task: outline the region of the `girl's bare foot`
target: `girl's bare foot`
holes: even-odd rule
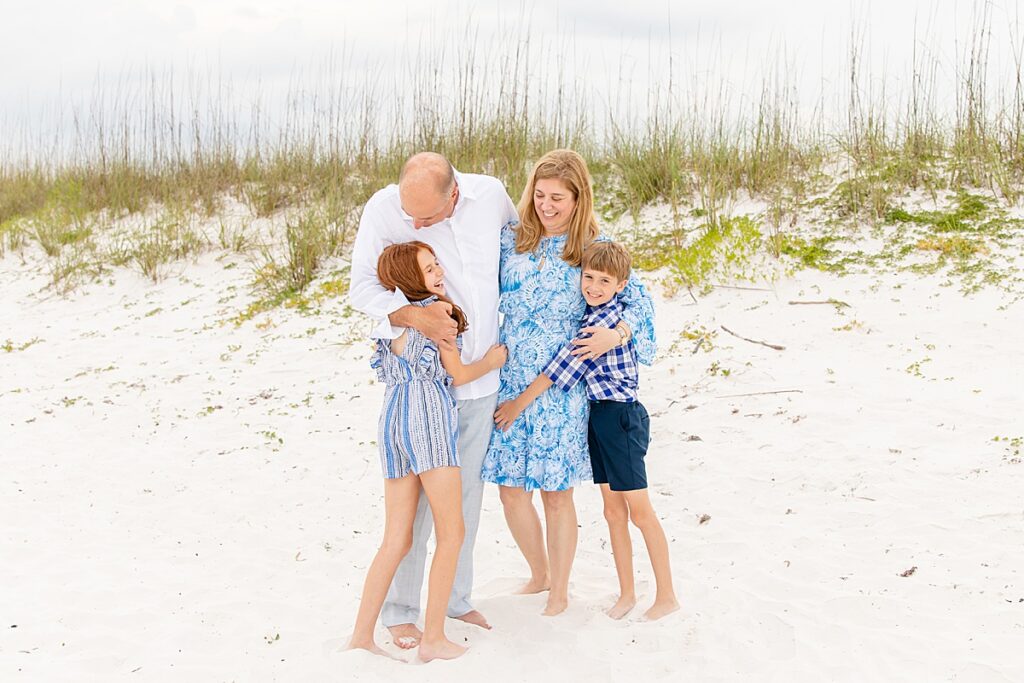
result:
[[[549,577],[545,575],[542,577],[533,577],[525,584],[516,591],[516,594],[534,594],[549,590],[550,586],[550,582]]]
[[[619,620],[625,617],[636,605],[636,600],[635,596],[621,596],[615,604],[605,612],[609,617],[613,619]]]
[[[678,610],[680,606],[677,600],[674,597],[667,600],[658,600],[646,611],[644,616],[648,620],[656,620],[661,618]]]
[[[546,606],[542,613],[543,616],[555,616],[565,611],[568,606],[568,599],[555,599],[549,596]]]
[[[368,642],[361,642],[351,641],[346,648],[346,650],[359,649],[363,649],[371,653],[371,654],[383,656],[400,661],[403,661],[380,648],[372,639]]]
[[[492,628],[482,613],[476,610],[471,611],[455,618],[457,619],[490,631]]]
[[[412,649],[418,646],[422,638],[422,631],[414,624],[400,624],[387,628],[391,635],[393,643],[401,649]]]
[[[464,654],[468,648],[456,644],[445,638],[436,642],[421,642],[418,654],[419,659],[426,663],[436,659],[448,660],[457,658]]]

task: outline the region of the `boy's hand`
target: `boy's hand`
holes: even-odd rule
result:
[[[486,352],[485,357],[492,369],[500,369],[506,362],[508,353],[506,345],[500,344],[495,344]]]
[[[591,334],[585,338],[577,338],[571,341],[576,347],[571,353],[584,360],[593,360],[602,356],[620,343],[621,337],[615,329],[604,327],[585,327],[580,330],[581,334]]]
[[[494,414],[494,419],[496,427],[502,431],[507,431],[515,420],[522,412],[524,407],[519,405],[518,398],[510,401],[500,404]]]

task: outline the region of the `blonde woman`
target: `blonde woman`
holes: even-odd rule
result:
[[[499,404],[514,399],[526,389],[558,351],[575,338],[586,306],[580,287],[580,265],[584,248],[600,236],[594,212],[591,175],[583,158],[572,150],[554,150],[544,155],[533,168],[518,207],[519,223],[502,228],[499,311],[504,315],[499,338],[508,348],[508,361],[500,373]],[[577,517],[572,496],[575,485],[592,477],[587,441],[588,401],[582,383],[569,391],[546,391],[505,429],[495,429],[483,465],[482,480],[498,484],[507,524],[532,573],[521,593],[535,593],[550,589],[544,615],[556,615],[567,609],[569,578],[577,544]],[[620,297],[625,308],[619,329],[585,328],[592,336],[578,342],[578,354],[585,359],[596,358],[632,337],[640,362],[650,365],[655,353],[652,304],[644,286],[632,277]],[[544,529],[533,503],[533,490],[540,490],[545,520]]]

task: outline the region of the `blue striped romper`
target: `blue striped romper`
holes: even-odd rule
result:
[[[456,444],[458,436],[457,407],[449,389],[452,379],[443,367],[436,345],[417,330],[408,327],[406,344],[401,355],[392,353],[389,340],[378,339],[370,364],[386,387],[383,406],[378,427],[378,442],[383,474],[386,479],[402,478],[412,471],[416,475],[433,468],[460,465]],[[413,305],[425,305],[436,300],[432,298]]]

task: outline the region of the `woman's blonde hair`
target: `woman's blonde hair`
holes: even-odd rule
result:
[[[566,149],[557,149],[547,153],[538,160],[531,171],[518,208],[520,223],[516,230],[516,253],[526,253],[536,250],[545,232],[534,207],[534,194],[538,180],[551,179],[561,180],[573,194],[576,200],[576,205],[567,230],[567,239],[562,255],[563,260],[573,266],[580,266],[584,248],[598,236],[599,230],[593,208],[592,179],[584,159],[574,151]]]

